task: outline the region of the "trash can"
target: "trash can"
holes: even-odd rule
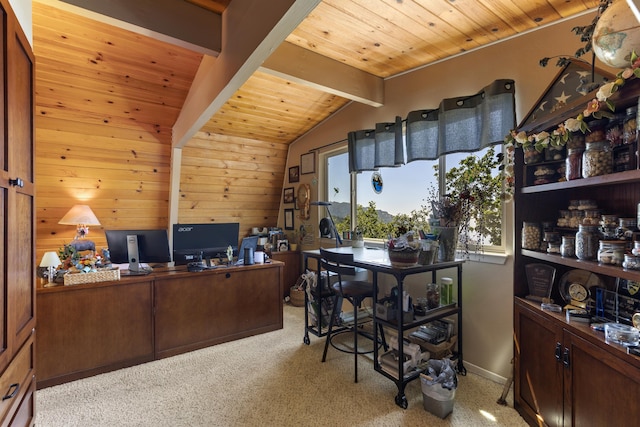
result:
[[[421,380],[424,409],[433,414],[443,419],[447,417],[453,410],[455,394],[457,387],[457,376],[452,366],[452,362],[448,359],[437,360],[435,359],[429,359],[427,367],[427,373],[420,374]]]

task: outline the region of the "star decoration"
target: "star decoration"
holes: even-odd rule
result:
[[[564,91],[563,91],[561,95],[559,97],[555,97],[556,101],[559,103],[567,104],[566,103],[567,101],[570,97],[570,95],[566,95]]]

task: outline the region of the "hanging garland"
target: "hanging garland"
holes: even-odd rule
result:
[[[634,50],[631,54],[631,65],[618,73],[615,80],[602,85],[597,91],[594,99],[589,101],[585,109],[577,117],[568,119],[549,132],[545,131],[529,134],[523,131],[512,130],[504,139],[505,152],[503,172],[505,183],[505,189],[503,195],[505,202],[513,199],[515,181],[514,172],[514,154],[515,148],[526,148],[533,147],[540,153],[547,147],[563,147],[569,139],[572,132],[579,132],[586,133],[590,131],[586,119],[590,118],[597,119],[607,117],[612,117],[616,107],[609,98],[616,92],[629,80],[640,76],[640,59]]]

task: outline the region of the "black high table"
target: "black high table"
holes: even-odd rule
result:
[[[373,303],[374,310],[378,297],[378,274],[389,274],[396,278],[398,290],[397,307],[402,307],[403,284],[406,277],[410,275],[431,272],[431,281],[436,284],[436,272],[440,270],[455,268],[457,272],[457,291],[458,299],[457,303],[433,309],[427,311],[425,316],[415,316],[414,320],[406,323],[389,321],[373,316],[375,340],[378,341],[378,324],[395,329],[398,337],[403,337],[405,331],[436,320],[456,314],[458,315],[457,346],[457,370],[459,374],[466,375],[466,369],[463,364],[463,336],[461,315],[462,311],[462,265],[464,261],[460,260],[448,262],[440,262],[428,265],[420,265],[404,268],[398,268],[391,265],[388,255],[385,250],[376,248],[361,248],[341,247],[327,249],[341,253],[349,253],[354,255],[352,266],[368,270],[372,273],[375,299]],[[395,398],[395,403],[402,408],[407,408],[408,403],[404,391],[407,383],[419,377],[421,371],[417,370],[404,374],[403,369],[403,357],[398,358],[398,372],[405,375],[394,376],[382,369],[378,361],[378,346],[374,344],[374,369],[381,374],[394,381],[398,389],[398,393]],[[314,326],[309,324],[309,316],[307,295],[305,292],[305,330],[304,343],[309,344],[309,332],[321,337],[327,333],[322,330],[322,316],[318,316],[318,325]],[[319,250],[303,251],[305,272],[308,268],[308,262],[309,258],[315,259],[317,266],[317,279],[321,280],[319,259],[321,258]],[[398,354],[404,355],[403,339],[398,339]],[[328,295],[313,295],[317,302]],[[318,281],[317,291],[324,289]]]

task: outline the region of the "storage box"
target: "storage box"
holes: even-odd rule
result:
[[[117,269],[105,269],[94,272],[84,273],[79,272],[77,273],[68,273],[64,274],[64,285],[75,285],[89,283],[94,283],[108,281],[115,281],[120,280],[120,270],[116,268]]]
[[[393,309],[383,304],[377,303],[376,306],[376,317],[380,319],[392,322],[397,322],[399,318],[399,310]],[[406,323],[410,322],[414,320],[414,312],[412,308],[409,312],[402,312],[403,317],[402,322]]]
[[[406,338],[411,342],[419,345],[423,351],[429,351],[431,359],[441,359],[446,357],[452,354],[452,349],[455,344],[457,340],[457,336],[453,336],[447,341],[437,344],[432,344],[426,341],[413,337],[410,335]]]

